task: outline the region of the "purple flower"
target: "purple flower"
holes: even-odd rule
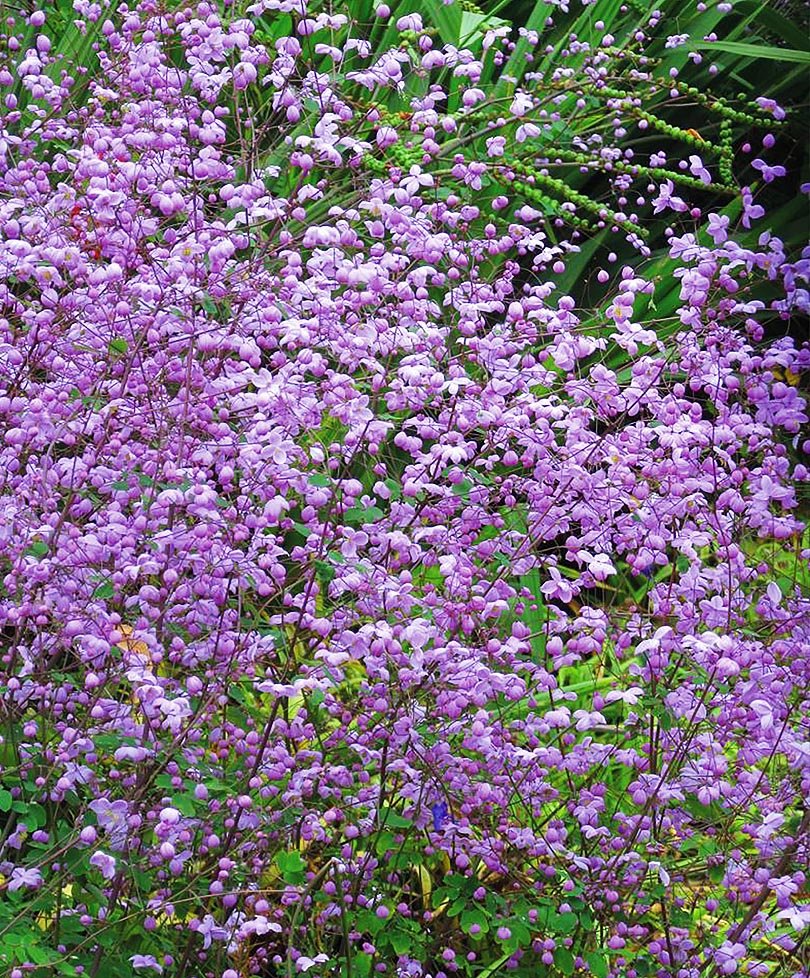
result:
[[[784,110],[779,106],[775,100],[765,97],[758,97],[755,101],[760,108],[764,111],[771,113],[776,120],[780,121],[784,119],[786,114]]]
[[[702,180],[704,183],[709,184],[712,182],[711,174],[705,166],[700,156],[696,155],[690,155],[689,160],[689,169],[692,174]]]
[[[788,921],[793,929],[797,931],[801,931],[810,926],[810,904],[801,906],[792,906],[777,913],[776,918]]]
[[[315,966],[329,961],[329,957],[325,954],[321,953],[314,956],[316,957],[311,957],[304,955],[300,955],[295,962],[296,970],[300,972],[305,973]]]
[[[162,975],[164,968],[153,955],[134,954],[129,959],[134,969],[149,968],[156,971]]]
[[[781,165],[770,165],[760,158],[757,158],[752,161],[752,166],[759,171],[760,171],[765,182],[769,183],[778,178],[784,177],[787,171],[785,167]]]
[[[739,943],[733,943],[726,941],[715,953],[715,962],[721,974],[726,975],[734,974],[738,969],[738,962],[744,958],[746,954],[746,945]]]
[[[764,208],[760,205],[753,203],[753,195],[749,187],[743,187],[741,193],[743,208],[742,224],[746,228],[751,228],[751,221],[761,218],[765,213]]]
[[[76,15],[93,24],[95,69],[74,86],[74,58],[48,54],[54,17],[7,24],[0,70],[0,630],[12,642],[3,673],[22,764],[44,809],[76,815],[67,841],[24,814],[9,827],[0,873],[13,901],[41,894],[54,860],[79,908],[82,871],[110,896],[125,876],[131,883],[103,922],[113,939],[130,940],[130,971],[171,971],[174,950],[191,940],[189,966],[231,977],[264,967],[264,949],[292,947],[291,969],[318,975],[331,965],[292,932],[308,860],[285,851],[296,840],[320,853],[323,920],[339,913],[339,882],[368,868],[363,884],[376,920],[404,911],[390,865],[365,858],[378,810],[420,811],[428,833],[411,834],[416,863],[452,838],[452,870],[470,876],[477,905],[489,898],[476,870],[520,886],[498,888],[501,914],[489,934],[511,942],[526,899],[573,917],[568,900],[600,898],[604,945],[630,962],[643,946],[651,970],[744,972],[759,934],[805,923],[800,816],[809,757],[798,688],[810,651],[807,598],[794,571],[804,558],[808,347],[770,324],[810,310],[810,253],[792,227],[777,228],[749,187],[741,191],[740,218],[698,210],[717,160],[698,139],[670,168],[650,110],[673,86],[627,68],[628,92],[611,88],[628,44],[641,59],[689,40],[658,11],[566,38],[554,57],[554,80],[540,77],[549,36],[524,26],[439,35],[416,14],[360,34],[337,7],[297,0],[120,5],[74,0]],[[634,899],[652,884],[676,885],[679,849],[706,842],[695,802],[757,817],[708,857],[720,872],[705,911],[729,918],[707,943],[698,926],[632,928]],[[738,159],[763,187],[783,175],[771,134]],[[562,182],[573,167],[600,180],[587,200]],[[392,970],[419,976],[429,967],[403,953]],[[739,926],[762,892],[769,897],[750,927]],[[760,99],[760,120],[784,115],[773,100]],[[23,808],[12,788],[0,792],[0,809]],[[127,938],[131,916],[143,916],[141,938]],[[549,0],[556,18],[576,4]],[[554,872],[523,874],[527,860]],[[457,949],[438,949],[452,971]],[[280,904],[266,889],[280,875]],[[669,256],[647,261],[663,240]]]
[[[89,864],[99,870],[104,878],[108,880],[113,878],[116,873],[116,858],[101,851],[97,851],[89,860]]]
[[[574,594],[574,590],[570,584],[565,580],[557,569],[553,566],[548,569],[550,579],[541,585],[541,591],[546,597],[558,599],[564,604],[568,604],[572,601]]]
[[[442,830],[449,815],[449,811],[447,803],[442,801],[433,805],[431,809],[432,813],[434,831],[438,832]]]
[[[375,139],[379,148],[384,149],[393,145],[397,142],[399,138],[395,129],[389,126],[382,126],[377,129]]]
[[[36,889],[43,883],[43,878],[39,869],[33,868],[16,867],[12,871],[7,885],[8,891],[13,892],[23,888]]]
[[[203,950],[208,949],[211,945],[213,941],[227,941],[230,937],[230,933],[229,929],[217,923],[215,919],[212,915],[208,914],[201,920],[197,919],[191,921],[190,928],[203,937]]]
[[[684,212],[689,209],[687,204],[679,197],[673,194],[675,188],[672,180],[667,180],[659,186],[659,192],[657,197],[651,200],[654,206],[654,214],[660,213],[667,209],[670,209],[677,212]]]
[[[129,807],[126,801],[120,800],[112,802],[103,797],[90,802],[89,807],[95,814],[100,828],[105,831],[110,847],[114,850],[121,850],[125,848],[129,833],[129,829],[127,821],[129,813]]]
[[[716,244],[722,244],[728,239],[728,235],[727,231],[730,221],[728,216],[711,213],[708,217],[708,232]]]
[[[492,137],[486,140],[487,152],[490,157],[500,157],[504,155],[504,149],[506,141],[504,136],[498,136],[496,137]]]

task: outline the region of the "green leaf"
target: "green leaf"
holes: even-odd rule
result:
[[[554,932],[564,934],[572,933],[576,928],[578,924],[578,919],[575,913],[568,913],[554,915],[550,920],[550,927]]]
[[[556,967],[565,975],[571,975],[574,973],[575,963],[574,955],[567,949],[563,947],[557,947],[554,952],[554,962]]]
[[[371,972],[372,956],[361,951],[352,958],[353,971],[361,978],[368,978]]]
[[[25,554],[28,556],[32,556],[38,559],[46,556],[49,552],[49,545],[47,542],[40,540],[35,541],[26,549]]]
[[[402,925],[402,929],[395,930],[388,938],[392,949],[399,955],[409,954],[413,955],[415,950],[418,949],[422,942],[421,937],[421,931],[413,925],[408,929],[406,925]]]
[[[279,869],[284,880],[289,883],[296,883],[301,881],[304,871],[306,865],[301,855],[297,850],[278,852],[275,861]]]
[[[95,589],[93,593],[93,598],[104,600],[113,598],[115,592],[113,584],[109,582],[104,582]]]
[[[120,356],[126,354],[128,350],[128,343],[124,338],[118,337],[112,340],[111,340],[108,346],[108,350],[111,355]]]
[[[479,978],[492,978],[500,973],[501,966],[512,957],[513,952],[509,951],[504,954],[495,961],[490,964],[485,970],[479,973]]]
[[[536,604],[536,610],[528,606],[522,616],[524,624],[531,630],[532,636],[530,640],[533,655],[540,661],[545,656],[546,641],[545,630],[548,614],[541,588],[541,581],[539,569],[534,568],[520,578],[520,582],[522,586],[527,588],[532,594],[531,604]]]
[[[38,964],[47,964],[59,959],[61,956],[54,950],[48,948],[39,943],[29,945],[27,952],[28,956],[33,963]]]
[[[382,810],[380,814],[380,823],[387,828],[413,828],[413,821],[404,817],[392,808],[389,807]]]
[[[182,814],[190,817],[194,815],[196,810],[194,799],[192,795],[187,794],[173,797],[173,804]]]
[[[396,849],[397,845],[396,837],[393,833],[383,831],[378,836],[375,845],[375,849],[378,855],[383,855]]]
[[[461,34],[461,28],[463,15],[459,2],[448,5],[439,0],[428,0],[424,8],[429,18],[435,25],[444,44],[458,45]]]
[[[328,561],[322,560],[317,560],[314,562],[319,576],[324,583],[328,584],[333,580],[336,574],[336,570]]]
[[[607,978],[609,968],[607,956],[601,951],[594,951],[586,956],[589,972],[597,978]]]
[[[741,12],[751,11],[757,24],[780,36],[788,46],[792,46],[799,49],[808,49],[810,45],[806,33],[799,26],[770,6],[761,3],[743,2],[738,5]]]
[[[391,499],[395,501],[401,497],[401,485],[396,481],[389,478],[384,481],[384,484],[388,489],[391,495]]]
[[[384,516],[383,511],[377,507],[373,506],[354,506],[343,512],[343,518],[350,523],[367,524],[372,523],[380,519]]]
[[[356,922],[357,929],[362,932],[366,932],[374,937],[386,926],[385,920],[376,916],[373,911],[365,911],[358,915]]]
[[[471,908],[464,911],[461,915],[461,926],[465,933],[469,934],[471,927],[477,925],[480,929],[479,934],[483,934],[489,931],[489,923],[487,915],[481,910],[477,908]]]
[[[11,809],[13,801],[13,796],[8,790],[0,789],[0,812],[7,812]]]
[[[759,58],[778,61],[796,63],[806,65],[810,64],[810,51],[804,51],[757,44],[728,41],[719,41],[715,42],[695,43],[694,48],[702,50],[718,50],[722,52],[755,59]]]
[[[448,917],[451,918],[458,916],[467,905],[469,900],[466,894],[457,897],[446,911]]]
[[[47,820],[47,814],[42,805],[35,803],[26,806],[25,812],[27,828],[31,830],[38,828],[46,824]]]

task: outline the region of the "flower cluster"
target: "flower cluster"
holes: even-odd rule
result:
[[[678,71],[658,82],[648,49],[686,64],[690,38],[645,15],[622,47],[596,16],[547,63],[543,34],[447,5],[429,17],[380,7],[364,20],[306,0],[266,0],[250,5],[75,2],[66,20],[40,10],[8,29],[0,66],[0,625],[3,634],[0,961],[16,977],[29,967],[94,978],[142,971],[187,978],[274,974],[432,976],[593,972],[606,977],[800,974],[798,931],[808,925],[810,600],[801,489],[810,479],[803,376],[810,358],[789,327],[810,311],[810,254],[766,219],[767,194],[790,176],[773,155],[774,136],[728,153],[665,119]],[[767,97],[739,108],[712,102],[725,137],[749,118],[776,132],[786,113]],[[601,107],[592,128],[565,134],[567,118]],[[72,62],[71,30],[95,62]]]

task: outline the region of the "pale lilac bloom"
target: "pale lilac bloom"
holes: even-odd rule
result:
[[[12,871],[6,888],[11,892],[24,888],[34,889],[39,887],[43,883],[43,878],[39,869],[31,868],[17,867]]]
[[[551,598],[556,598],[566,604],[572,600],[574,595],[574,591],[571,586],[562,576],[558,570],[554,567],[550,567],[548,572],[551,579],[541,584],[541,590],[544,595]]]
[[[742,223],[745,228],[751,228],[751,221],[763,217],[765,212],[761,205],[753,203],[753,195],[749,187],[743,187],[741,191],[743,206],[743,210]]]
[[[763,160],[759,158],[753,160],[751,165],[762,174],[763,179],[767,184],[774,180],[785,176],[787,171],[785,167],[781,165],[769,165]]]
[[[689,160],[689,169],[692,174],[702,180],[704,183],[709,184],[712,182],[711,174],[705,166],[700,156],[696,155],[690,155]]]
[[[487,152],[490,157],[500,157],[504,155],[505,137],[499,136],[486,139]]]
[[[203,937],[203,950],[208,949],[211,945],[212,941],[227,941],[230,937],[230,931],[226,928],[218,924],[213,916],[207,914],[202,920],[196,919],[191,922],[191,929]]]
[[[755,101],[759,107],[765,111],[770,112],[777,121],[780,121],[784,119],[786,114],[784,110],[779,106],[775,100],[765,97],[758,97]]]
[[[580,731],[585,731],[591,729],[595,726],[606,723],[604,715],[598,711],[575,710],[573,715],[576,720],[576,729]]]
[[[98,869],[104,878],[108,880],[114,878],[116,871],[116,859],[112,856],[101,851],[97,851],[89,860],[90,865]]]
[[[774,725],[773,707],[767,701],[760,699],[751,700],[751,709],[756,713],[760,726],[763,731],[771,729]]]
[[[720,215],[712,213],[708,217],[709,224],[708,227],[708,233],[717,245],[724,243],[728,238],[727,230],[730,222],[729,216],[724,215]]]
[[[96,816],[99,827],[105,831],[110,847],[114,850],[120,850],[125,848],[129,830],[127,820],[129,813],[129,808],[127,802],[122,800],[111,802],[106,798],[100,798],[90,802],[89,807]]]
[[[715,952],[715,962],[721,975],[729,975],[737,972],[739,963],[745,956],[747,950],[746,945],[739,943],[732,943],[727,941]]]
[[[768,882],[768,885],[775,895],[777,900],[777,906],[783,909],[789,905],[791,896],[799,891],[801,885],[790,876],[785,875],[778,877],[771,877]]]
[[[777,582],[771,581],[766,588],[766,593],[768,598],[774,606],[780,605],[783,597],[782,591]]]
[[[605,696],[605,702],[610,703],[619,701],[623,701],[629,705],[636,705],[643,694],[643,688],[634,686],[624,691],[616,690],[609,691]]]
[[[810,925],[810,903],[801,907],[793,906],[789,907],[778,912],[776,915],[777,919],[787,920],[795,931],[800,931]]]
[[[417,165],[413,165],[409,170],[407,176],[401,181],[401,185],[409,195],[417,195],[423,187],[432,187],[434,184],[433,176],[427,173],[423,173],[421,167]]]
[[[296,969],[300,972],[306,972],[318,964],[329,962],[329,958],[326,954],[320,953],[313,958],[303,955],[299,956],[295,961]]]
[[[517,92],[514,97],[510,107],[510,113],[517,117],[521,117],[532,108],[532,100],[530,96],[525,93]]]
[[[164,968],[153,955],[133,954],[129,959],[134,969],[149,968],[156,971],[162,975]]]
[[[654,206],[654,214],[660,213],[668,208],[677,212],[684,212],[688,210],[688,206],[681,198],[674,194],[674,185],[671,180],[667,180],[659,186],[659,192],[657,197],[650,200]]]
[[[541,131],[539,126],[531,122],[527,122],[518,126],[515,136],[517,142],[521,143],[530,138],[535,138],[540,135]]]

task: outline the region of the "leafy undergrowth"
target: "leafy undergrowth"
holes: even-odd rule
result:
[[[56,4],[7,11],[0,55],[0,613],[2,664],[0,768],[0,966],[12,978],[326,976],[418,978],[591,975],[608,978],[807,975],[810,610],[808,484],[806,179],[801,106],[810,54],[798,11],[764,3],[541,2],[526,4],[314,2]]]

